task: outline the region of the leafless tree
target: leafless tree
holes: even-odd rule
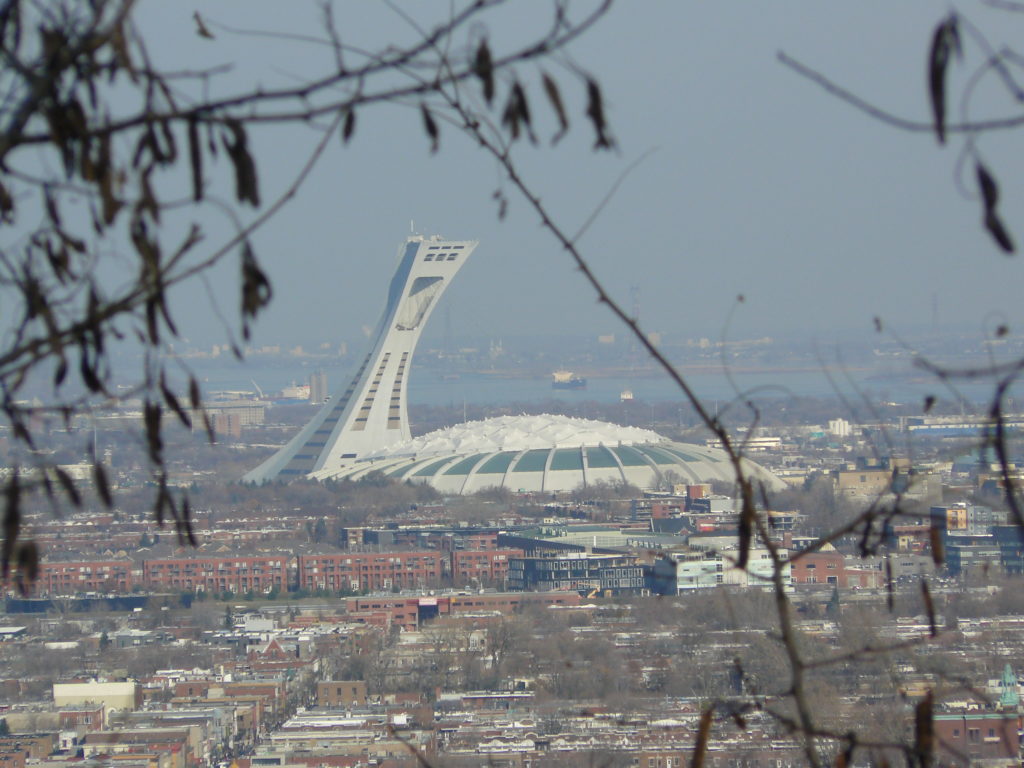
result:
[[[172,520],[182,540],[191,539],[189,502],[171,492],[164,469],[164,414],[190,426],[194,417],[206,421],[196,379],[178,389],[159,352],[178,334],[170,291],[228,258],[238,261],[241,339],[228,339],[239,354],[252,322],[271,298],[271,288],[252,246],[251,235],[294,197],[330,141],[358,142],[359,117],[382,104],[407,104],[424,131],[427,151],[440,149],[443,127],[469,136],[506,176],[495,197],[500,216],[516,193],[554,238],[598,297],[675,382],[704,427],[724,446],[739,497],[737,567],[744,568],[755,542],[767,549],[773,564],[770,629],[757,644],[762,667],[745,667],[761,697],[742,705],[715,694],[716,679],[710,672],[698,691],[708,698],[694,749],[694,764],[700,764],[718,722],[740,720],[743,706],[760,706],[803,742],[807,763],[818,767],[840,753],[849,765],[857,750],[902,749],[909,762],[931,763],[931,699],[917,705],[915,739],[906,743],[822,718],[820,702],[836,694],[826,670],[907,647],[896,643],[823,650],[801,634],[785,578],[791,559],[773,536],[766,514],[771,502],[749,474],[742,441],[693,389],[606,288],[579,247],[580,237],[561,226],[513,160],[514,144],[539,141],[534,109],[512,64],[547,58],[582,34],[603,15],[608,2],[589,7],[577,17],[562,0],[552,0],[550,24],[514,48],[498,49],[486,31],[489,15],[503,0],[476,0],[418,33],[415,43],[369,51],[342,37],[330,7],[310,43],[327,52],[323,72],[296,85],[209,97],[207,87],[221,71],[163,70],[154,64],[136,27],[133,1],[1,0],[0,20],[0,223],[10,232],[0,248],[0,411],[25,463],[6,479],[2,566],[31,579],[38,559],[31,542],[19,541],[21,497],[34,489],[59,502],[81,503],[81,493],[61,469],[32,457],[40,418],[69,422],[125,395],[112,386],[111,355],[117,344],[141,344],[145,360],[128,394],[143,401],[141,429],[155,480],[157,521]],[[928,69],[932,119],[914,122],[888,116],[787,56],[783,62],[860,108],[904,129],[933,132],[940,142],[963,135],[982,209],[983,227],[1007,253],[1016,247],[999,205],[997,175],[981,157],[977,138],[986,131],[1024,126],[1024,116],[955,122],[947,119],[947,72],[964,48],[965,29],[981,54],[977,77],[992,75],[1020,102],[1016,73],[1021,57],[985,42],[959,15],[950,14],[934,29]],[[561,695],[586,697],[616,691],[623,659],[606,645],[550,636],[540,639],[552,669],[548,684]],[[306,125],[311,132],[304,163],[283,189],[265,190],[250,139],[262,126]],[[990,376],[995,384],[986,439],[1001,460],[1008,503],[1018,524],[1024,525],[1009,467],[1002,408],[1008,389],[1024,368],[1024,359],[976,370],[952,371],[922,362],[938,378]],[[859,536],[865,555],[877,549],[882,526],[905,512],[898,493],[847,514],[821,514],[828,531],[796,559],[844,536]],[[597,81],[573,67],[572,84],[582,90],[596,149],[614,145]],[[201,221],[221,209],[214,193],[226,182],[213,170],[219,165],[229,170],[233,234],[222,242],[206,242]],[[349,660],[345,677],[363,676],[379,692],[392,672],[384,642]],[[540,89],[563,137],[570,123],[561,86],[549,73],[538,73]],[[41,404],[23,401],[28,385],[42,376],[52,383],[52,396]],[[508,656],[508,641],[496,636],[486,651],[496,672]],[[96,462],[92,482],[101,501],[111,503],[106,471]],[[196,14],[196,35],[233,34]],[[920,604],[938,635],[934,603],[923,581]],[[105,267],[114,254],[128,278],[112,282]],[[758,424],[758,409],[750,403],[750,425]],[[137,669],[153,665],[140,652]]]
[[[5,577],[13,561],[31,578],[38,558],[31,541],[19,541],[21,500],[26,491],[42,489],[55,505],[81,502],[81,493],[64,471],[33,454],[39,421],[50,416],[67,423],[127,395],[142,400],[142,432],[153,474],[156,521],[172,520],[181,539],[192,540],[188,499],[171,491],[164,468],[165,446],[162,431],[165,414],[187,425],[200,418],[213,439],[197,381],[186,371],[169,371],[160,353],[178,334],[170,292],[228,258],[237,261],[241,338],[228,338],[238,356],[252,322],[271,297],[272,289],[253,248],[250,236],[293,198],[331,141],[356,142],[359,116],[384,104],[405,104],[426,135],[425,152],[440,149],[442,125],[473,134],[473,125],[486,122],[512,141],[537,141],[536,111],[512,65],[544,60],[584,33],[605,13],[608,1],[579,10],[553,0],[549,21],[529,37],[500,48],[488,32],[489,20],[505,1],[487,0],[459,4],[426,27],[393,8],[417,33],[411,43],[368,49],[359,40],[344,40],[332,6],[326,3],[321,27],[304,38],[310,47],[324,52],[322,70],[304,81],[281,87],[254,86],[214,97],[225,69],[163,69],[155,63],[137,26],[135,0],[56,1],[2,0],[0,12],[0,224],[8,234],[0,248],[0,422],[13,436],[18,467],[6,477],[2,569]],[[261,180],[260,159],[252,150],[252,132],[280,124],[309,127],[305,158],[291,183],[271,190]],[[585,94],[598,148],[611,145],[597,82],[576,67],[566,71]],[[145,351],[142,367],[128,392],[112,386],[112,353],[127,344]],[[543,72],[541,88],[563,136],[569,119],[557,79]],[[226,217],[235,232],[221,242],[208,240],[202,224],[210,215]],[[193,19],[198,38],[244,34],[196,14]],[[99,497],[110,505],[110,485],[103,465],[95,461],[93,484]],[[52,395],[33,403],[22,395],[30,383],[50,379]],[[225,186],[234,199],[233,207],[221,202]],[[279,33],[261,30],[260,45]],[[460,109],[449,106],[456,93]]]

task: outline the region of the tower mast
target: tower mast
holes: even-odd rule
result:
[[[330,398],[312,420],[287,444],[271,457],[243,477],[243,481],[259,483],[305,476],[315,471],[339,468],[388,445],[411,439],[407,406],[407,385],[412,356],[424,326],[445,289],[476,247],[477,241],[448,241],[436,236],[411,235],[400,248],[398,267],[391,281],[383,314],[371,338],[371,347],[348,386]]]

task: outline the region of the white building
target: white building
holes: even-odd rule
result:
[[[842,438],[848,438],[852,433],[852,427],[849,421],[841,418],[829,420],[827,428],[829,434],[835,437]]]
[[[664,574],[670,579],[674,577],[677,594],[685,594],[696,590],[720,586],[753,587],[769,590],[774,589],[773,574],[773,562],[767,548],[752,547],[749,551],[747,565],[742,569],[737,567],[739,552],[736,548],[721,551],[713,549],[703,550],[695,549],[673,552],[656,563],[656,575]],[[782,567],[782,579],[787,592],[792,590],[790,568],[788,557]],[[731,542],[735,547],[735,537]]]
[[[395,480],[430,484],[442,492],[464,494],[495,487],[527,492],[570,491],[580,486],[627,483],[650,489],[672,475],[688,484],[735,480],[732,465],[722,450],[671,442],[653,432],[596,421],[546,415],[506,417],[460,425],[412,439],[407,413],[408,374],[420,334],[447,285],[477,247],[477,241],[452,241],[415,235],[401,245],[397,270],[391,282],[384,311],[373,337],[371,347],[348,387],[329,399],[313,419],[285,446],[242,479],[256,483],[304,477],[357,479],[375,471]],[[750,476],[774,489],[782,482],[752,462],[743,463]],[[763,438],[777,448],[779,438]]]
[[[398,267],[391,282],[383,314],[373,335],[371,348],[348,387],[329,398],[319,412],[289,443],[258,467],[246,474],[242,480],[258,483],[307,476],[316,471],[329,473],[351,463],[369,451],[411,439],[407,411],[407,387],[412,355],[425,324],[445,289],[477,246],[477,241],[446,241],[437,236],[426,238],[417,234],[400,246]]]
[[[125,710],[133,711],[141,705],[142,699],[140,685],[135,680],[122,682],[101,682],[93,681],[82,683],[53,683],[53,698],[55,707],[77,706],[87,704],[104,704],[107,717],[112,711]]]

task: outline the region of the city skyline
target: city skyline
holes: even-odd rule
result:
[[[1012,250],[1024,188],[1005,137],[1024,129],[1013,27],[1024,5],[978,0],[962,11],[870,1],[832,6],[481,0],[436,4],[224,0],[196,11],[150,0],[60,3],[12,5],[0,14],[9,117],[0,210],[11,240],[0,267],[0,327],[7,327],[1,380],[0,479],[4,484],[4,615],[0,625],[0,760],[6,768],[254,768],[262,765],[635,766],[1024,764],[1023,436],[1024,312]]]

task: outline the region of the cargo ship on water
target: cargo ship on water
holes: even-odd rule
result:
[[[560,370],[552,373],[553,380],[551,388],[561,390],[578,390],[585,389],[587,384],[587,380],[567,370]]]

